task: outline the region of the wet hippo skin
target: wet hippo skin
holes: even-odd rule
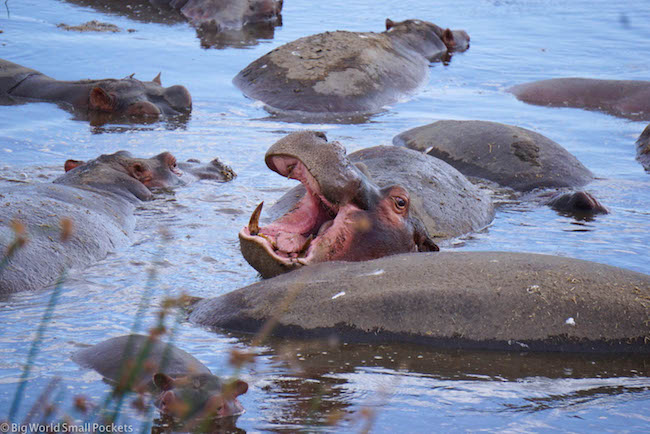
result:
[[[195,418],[199,421],[208,418],[221,418],[237,416],[245,412],[237,397],[248,391],[248,384],[240,379],[226,385],[202,363],[191,355],[177,347],[143,335],[127,335],[113,338],[74,353],[71,358],[81,366],[93,369],[111,382],[124,385],[134,369],[136,372],[128,389],[136,391],[148,390],[156,395],[155,404],[162,414],[181,419]],[[138,357],[143,359],[138,369]]]
[[[340,113],[348,114],[371,113],[381,110],[385,105],[394,103],[405,94],[414,91],[427,78],[430,61],[438,60],[449,52],[466,50],[469,45],[469,37],[465,31],[443,29],[432,23],[418,20],[409,20],[397,23],[387,19],[385,33],[360,33],[341,31],[323,33],[302,38],[284,45],[259,58],[241,71],[233,81],[248,97],[263,101],[272,111],[293,112],[297,115],[308,113],[325,115]]]
[[[267,225],[259,226],[261,207],[254,211],[249,224],[239,232],[242,255],[264,277],[270,277],[304,265],[335,260],[361,261],[404,252],[437,251],[436,242],[477,230],[489,224],[494,215],[493,205],[488,196],[473,185],[460,173],[444,162],[411,150],[389,146],[368,148],[347,156],[344,148],[339,142],[328,142],[324,132],[303,131],[290,134],[272,145],[265,158],[268,167],[280,174],[300,181],[302,185],[288,192],[270,210]]]
[[[556,107],[574,107],[600,111],[615,116],[636,120],[650,120],[650,81],[620,80],[606,80],[582,78],[557,78],[516,85],[507,90],[520,100],[532,104]]]
[[[187,174],[180,170],[173,155],[167,152],[148,159],[133,158],[127,151],[120,151],[114,154],[104,155],[89,161],[68,160],[65,164],[66,173],[50,183],[11,186],[0,188],[0,258],[4,257],[14,238],[12,222],[19,221],[26,229],[27,242],[0,271],[0,294],[42,288],[54,283],[65,268],[84,266],[103,258],[111,251],[127,243],[135,224],[133,212],[138,202],[152,198],[151,189],[181,185],[199,178],[216,177],[218,173],[228,171],[217,161],[204,166],[199,163],[186,163]],[[72,223],[72,229],[69,239],[62,241],[61,236],[61,218],[69,219]],[[235,174],[231,172],[224,180],[232,179]]]
[[[342,342],[410,342],[443,347],[543,351],[620,352],[650,353],[650,326],[647,321],[649,316],[650,276],[611,266],[564,257],[524,253],[494,252],[437,252],[439,253],[404,254],[363,262],[349,263],[337,262],[318,264],[260,282],[215,298],[198,301],[189,317],[192,323],[217,329],[237,330],[254,333],[271,318],[278,321],[272,333],[279,336],[309,338],[337,336]]]
[[[161,117],[188,114],[192,107],[192,100],[188,90],[184,86],[177,85],[166,88],[161,87],[160,74],[151,81],[145,82],[133,78],[71,81],[60,81],[36,71],[8,61],[0,59],[0,93],[11,97],[14,102],[45,101],[61,103],[92,122],[95,118],[105,122],[113,118],[127,117],[133,120],[149,120]]]
[[[637,159],[642,165],[647,172],[650,172],[650,125],[648,125],[639,137],[636,143],[637,147]]]

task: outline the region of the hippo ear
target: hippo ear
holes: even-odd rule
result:
[[[143,183],[146,181],[151,179],[151,172],[149,168],[145,164],[138,162],[133,162],[128,165],[127,170],[130,176],[134,178]]]
[[[395,24],[391,19],[387,18],[385,23],[386,29],[386,31],[390,30]]]
[[[151,81],[159,85],[162,85],[161,80],[161,72],[157,73],[159,74]]]
[[[248,385],[245,381],[240,380],[236,380],[233,385],[234,389],[235,396],[238,396],[244,394],[248,391],[249,386]]]
[[[174,384],[174,379],[166,374],[162,373],[157,373],[153,375],[153,382],[156,387],[162,391],[164,391],[172,389]]]
[[[442,36],[442,40],[445,45],[449,48],[455,46],[456,43],[452,32],[449,28],[448,28],[443,31]]]
[[[115,98],[100,87],[94,87],[91,91],[89,97],[89,107],[92,109],[107,112],[113,112],[115,108]]]
[[[85,162],[80,160],[76,160],[68,159],[64,164],[64,168],[65,172],[67,172],[76,168],[84,164]]]

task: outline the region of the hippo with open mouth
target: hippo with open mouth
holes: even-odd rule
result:
[[[140,81],[131,76],[121,79],[111,79],[68,81],[57,80],[42,73],[0,58],[0,95],[4,96],[3,101],[17,102],[32,101],[45,101],[62,103],[84,118],[88,118],[93,124],[104,123],[115,118],[125,117],[135,121],[149,121],[164,117],[186,115],[190,113],[192,106],[192,101],[189,91],[183,86],[177,85],[165,88],[161,85],[160,74],[151,81]]]
[[[411,150],[395,147],[373,147],[346,156],[345,149],[337,142],[328,142],[322,132],[303,131],[290,134],[277,142],[267,151],[265,159],[268,167],[283,176],[298,180],[303,184],[282,197],[271,209],[272,222],[264,227],[259,225],[262,203],[253,213],[248,225],[239,232],[242,255],[265,279],[305,265],[328,261],[364,261],[403,252],[438,251],[436,240],[442,240],[477,230],[487,225],[495,214],[489,198],[452,167],[441,161]]]

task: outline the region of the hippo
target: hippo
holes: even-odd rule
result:
[[[435,253],[406,253],[364,262],[332,262],[318,264],[253,284],[215,298],[201,300],[192,306],[188,319],[193,323],[205,327],[255,333],[269,320],[274,320],[273,335],[296,338],[333,338],[341,342],[386,343],[394,342],[419,344],[445,348],[488,349],[519,351],[554,351],[632,353],[650,354],[650,304],[650,276],[607,265],[559,256],[511,252],[472,252],[443,251]]]
[[[217,161],[204,165],[194,162],[181,165],[191,173],[183,173],[172,154],[165,152],[149,159],[135,158],[125,151],[120,151],[113,154],[103,155],[90,161],[68,160],[65,164],[66,173],[51,182],[0,187],[0,261],[7,255],[11,256],[8,263],[0,266],[0,294],[43,288],[54,283],[65,268],[85,266],[103,258],[110,252],[127,243],[135,223],[133,212],[139,202],[153,198],[152,189],[182,185],[197,179],[208,178],[217,179],[220,173],[224,172],[223,182],[233,178],[234,172]],[[72,229],[68,239],[60,239],[60,227],[62,217],[72,222]],[[25,227],[26,234],[15,238],[12,228]],[[13,239],[19,242],[27,236],[27,243],[16,251]]]
[[[600,111],[615,116],[635,120],[650,120],[650,81],[630,80],[609,80],[582,78],[557,78],[516,85],[507,90],[518,99],[526,103],[556,107],[572,107]]]
[[[637,147],[637,159],[642,165],[647,172],[650,172],[650,123],[644,130],[638,139],[636,143]]]
[[[155,404],[163,415],[186,421],[190,419],[202,420],[215,418],[237,417],[245,411],[237,397],[247,392],[248,384],[244,381],[238,380],[225,384],[202,363],[190,354],[170,344],[166,344],[149,336],[133,334],[112,338],[76,352],[72,355],[72,360],[83,367],[93,369],[123,390],[148,391],[155,394]],[[126,385],[130,375],[131,383]]]
[[[399,134],[393,138],[393,144],[424,152],[450,164],[468,177],[489,180],[503,187],[507,187],[519,192],[527,192],[538,189],[557,189],[561,191],[549,199],[547,193],[534,200],[548,205],[555,209],[577,217],[602,213],[607,213],[607,209],[603,206],[589,193],[583,191],[566,193],[563,190],[581,187],[592,181],[594,177],[592,173],[559,144],[540,134],[521,127],[493,122],[474,120],[442,120],[411,129]]]
[[[494,208],[489,197],[448,164],[412,150],[390,146],[381,146],[364,149],[347,156],[344,148],[339,142],[328,142],[324,132],[300,131],[288,135],[271,146],[265,156],[267,167],[281,175],[300,181],[301,185],[288,192],[271,208],[267,226],[259,226],[262,203],[254,211],[249,224],[239,232],[241,250],[244,257],[265,279],[305,265],[333,260],[362,261],[403,252],[438,251],[437,242],[478,230],[489,224],[494,216]]]
[[[396,22],[386,19],[386,32],[379,33],[369,32],[361,33],[344,31],[328,32],[301,38],[277,48],[256,60],[238,73],[233,82],[248,97],[263,101],[271,112],[290,113],[298,115],[326,115],[372,113],[380,111],[384,106],[397,102],[403,95],[412,92],[426,80],[430,61],[439,60],[450,52],[467,50],[469,43],[469,37],[466,31],[443,29],[432,23],[419,20]]]
[[[101,0],[66,0],[67,2],[86,7],[90,7],[102,13],[125,16],[132,20],[147,23],[157,23],[172,25],[189,21],[195,28],[203,48],[249,47],[258,44],[260,39],[273,39],[275,27],[283,25],[281,13],[283,0],[133,0],[114,2],[108,2]]]
[[[121,79],[112,79],[69,81],[60,81],[39,72],[0,58],[0,93],[4,93],[16,101],[46,101],[59,103],[92,122],[97,119],[105,123],[109,119],[125,117],[135,121],[156,119],[163,117],[188,115],[192,107],[192,100],[188,90],[184,86],[176,85],[166,88],[161,86],[160,73],[152,81],[144,82],[136,79],[132,76]]]

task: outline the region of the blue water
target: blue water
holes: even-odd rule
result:
[[[163,85],[184,84],[193,95],[194,109],[187,124],[117,125],[91,126],[52,104],[38,103],[0,108],[0,186],[11,181],[46,182],[59,174],[66,158],[87,159],[122,148],[147,157],[168,149],[180,159],[195,158],[207,161],[216,156],[231,165],[239,176],[229,184],[204,182],[160,196],[137,209],[138,221],[132,245],[87,268],[70,272],[31,375],[19,420],[24,416],[52,378],[61,377],[61,385],[51,396],[63,414],[79,417],[72,407],[72,396],[84,395],[98,403],[109,389],[95,373],[78,368],[68,357],[80,344],[93,343],[130,331],[143,293],[152,288],[142,331],[154,324],[158,303],[167,293],[211,297],[249,284],[259,279],[239,253],[236,233],[261,199],[270,204],[293,184],[267,169],[262,159],[267,148],[286,133],[303,128],[321,129],[352,151],[375,145],[390,145],[394,134],[440,119],[481,119],[513,124],[538,131],[563,145],[599,177],[587,187],[612,213],[589,222],[577,222],[545,208],[525,203],[505,203],[488,229],[455,242],[447,248],[539,252],[591,260],[648,273],[650,236],[650,177],[635,160],[635,140],[646,125],[595,112],[525,105],[503,91],[514,84],[546,78],[571,76],[650,80],[650,4],[646,1],[462,0],[453,2],[322,1],[286,0],[282,25],[272,37],[245,48],[203,49],[194,29],[182,22],[169,25],[104,13],[67,1],[11,0],[0,3],[0,56],[63,80],[134,76],[149,80],[162,71]],[[497,353],[443,352],[425,348],[394,346],[359,346],[331,347],[326,343],[274,341],[255,348],[260,353],[254,364],[240,373],[252,388],[241,400],[247,411],[236,423],[243,431],[359,431],[369,422],[373,432],[489,431],[493,432],[600,431],[646,432],[650,431],[648,359],[546,356]],[[270,118],[261,105],[244,97],[230,82],[241,68],[273,48],[299,37],[329,30],[380,31],[387,16],[394,20],[418,18],[453,28],[465,28],[472,38],[469,51],[454,55],[449,65],[433,64],[428,83],[419,91],[361,125],[285,123]],[[33,336],[52,291],[17,294],[0,302],[0,420],[7,415]],[[246,336],[219,334],[179,322],[174,340],[220,375],[230,375],[229,351],[252,345]],[[137,31],[112,34],[73,33],[56,28],[59,23],[75,25],[95,19]],[[121,421],[138,426],[149,419],[128,406]],[[164,241],[158,232],[161,226],[171,231],[172,241]],[[323,424],[332,414],[342,416],[334,427]]]

